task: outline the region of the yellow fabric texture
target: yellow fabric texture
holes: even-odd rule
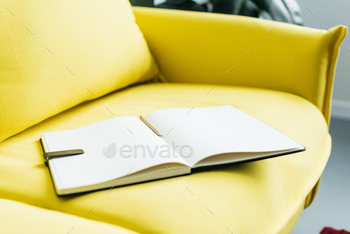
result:
[[[272,21],[251,18],[247,17],[217,14],[198,13],[137,7],[134,7],[136,21],[145,37],[162,74],[169,82],[192,83],[205,83],[234,85],[265,88],[283,91],[295,94],[305,98],[317,106],[323,112],[328,124],[330,117],[330,103],[332,92],[334,71],[340,45],[346,34],[346,27],[339,26],[326,30],[320,30]]]
[[[55,211],[52,211],[32,206],[18,202],[2,199],[0,199],[0,221],[1,233],[22,234],[48,234],[46,233],[54,234],[71,233],[79,234],[92,233],[102,233],[106,234],[110,233],[127,234],[135,234],[135,232],[129,230],[105,223],[86,219]]]
[[[27,1],[4,0],[0,9],[0,142],[30,126],[84,101],[94,99],[113,91],[134,83],[144,81],[154,77],[157,73],[157,68],[150,53],[147,45],[135,21],[130,4],[128,0],[55,1],[51,0]]]
[[[83,217],[90,208],[94,207],[88,218],[120,226],[141,233],[227,233],[228,229],[235,233],[285,233],[292,228],[305,204],[305,199],[321,175],[330,154],[331,142],[326,122],[318,108],[304,98],[288,93],[262,89],[217,85],[207,94],[213,85],[179,84],[164,83],[139,85],[115,92],[99,99],[82,104],[48,119],[4,141],[0,145],[0,197],[19,201],[36,206],[59,211]],[[195,108],[221,105],[229,104],[259,119],[289,136],[306,147],[306,151],[286,156],[248,163],[215,167],[185,176],[117,188],[110,190],[103,190],[84,194],[61,197],[56,197],[48,169],[43,162],[39,136],[43,133],[75,128],[118,116],[132,116],[145,115],[158,109],[184,107]]]

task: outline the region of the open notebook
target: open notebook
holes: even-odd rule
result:
[[[110,119],[87,126],[71,130],[41,134],[41,141],[45,153],[68,150],[83,149],[84,154],[48,159],[47,164],[50,169],[55,188],[58,195],[64,195],[120,186],[130,184],[182,175],[191,173],[191,169],[195,168],[262,159],[306,150],[303,146],[273,128],[253,117],[231,106],[223,106],[204,108],[182,108],[158,110],[144,117],[144,121],[135,117],[124,116]]]

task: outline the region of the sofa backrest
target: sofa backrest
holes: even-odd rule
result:
[[[136,21],[144,35],[161,72],[162,77],[170,82],[206,83],[228,85],[255,87],[282,91],[298,95],[308,100],[320,109],[328,124],[330,117],[330,106],[335,68],[340,46],[348,30],[343,26],[339,26],[322,30],[304,27],[273,21],[241,16],[195,12],[178,11],[174,10],[134,7]]]
[[[157,75],[158,70],[141,32],[136,24],[129,0],[84,0],[68,1],[38,0],[40,1],[7,1],[0,10],[0,142],[13,135],[47,118],[85,101],[95,99],[113,91],[135,83],[149,80]]]

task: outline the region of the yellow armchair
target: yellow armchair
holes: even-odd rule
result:
[[[244,17],[131,7],[127,0],[107,1],[45,1],[33,4],[7,2],[0,12],[3,21],[0,21],[0,60],[0,126],[7,131],[0,133],[0,220],[1,232],[12,233],[32,232],[39,233],[92,233],[98,230],[103,233],[289,233],[305,207],[309,205],[317,190],[318,182],[330,155],[331,141],[328,128],[333,79],[339,46],[346,33],[346,28],[342,26],[321,30]],[[284,133],[306,147],[306,152],[254,162],[217,167],[200,171],[191,175],[59,198],[55,193],[49,172],[42,159],[42,150],[38,140],[41,133],[76,128],[114,117],[144,115],[158,109],[178,107],[205,107],[230,104],[252,115]]]

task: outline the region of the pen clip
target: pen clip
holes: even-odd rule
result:
[[[45,164],[46,163],[47,163],[49,159],[64,157],[66,157],[76,155],[84,154],[84,151],[81,149],[75,149],[73,150],[67,150],[59,151],[47,152],[43,154]]]

